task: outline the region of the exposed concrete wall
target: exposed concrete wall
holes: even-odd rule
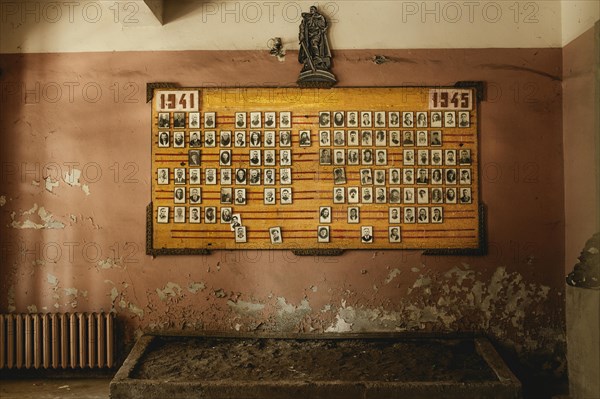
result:
[[[335,258],[297,257],[286,251],[218,251],[209,256],[161,257],[154,259],[144,255],[145,208],[150,199],[150,106],[145,103],[145,84],[154,81],[176,82],[184,86],[293,85],[300,68],[291,52],[284,63],[264,52],[190,52],[6,55],[1,58],[3,106],[0,115],[1,148],[0,235],[2,242],[0,311],[115,311],[125,328],[122,342],[129,343],[143,331],[176,330],[274,331],[278,332],[445,331],[483,330],[531,364],[561,373],[564,362],[564,224],[561,99],[561,49],[519,50],[337,51],[334,69],[341,85],[426,85],[451,84],[459,80],[487,80],[489,98],[481,107],[481,158],[482,200],[488,205],[489,255],[482,257],[425,257],[418,251],[352,251]],[[370,60],[379,53],[392,61],[378,66]]]

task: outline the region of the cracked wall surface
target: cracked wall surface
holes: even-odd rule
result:
[[[0,115],[0,162],[1,312],[114,312],[122,326],[120,340],[129,347],[138,336],[147,331],[220,331],[333,334],[345,332],[480,331],[490,335],[501,349],[521,363],[559,375],[564,369],[563,271],[564,253],[561,98],[561,58],[560,49],[489,49],[485,50],[337,51],[334,69],[342,86],[407,85],[447,85],[463,79],[487,81],[487,101],[481,104],[481,196],[487,207],[489,253],[483,257],[424,256],[421,251],[349,251],[338,257],[298,257],[287,251],[218,251],[206,256],[168,256],[153,258],[145,255],[145,209],[150,199],[150,107],[145,102],[146,82],[171,81],[186,86],[293,86],[299,69],[291,55],[283,63],[261,52],[163,52],[3,55],[1,60],[4,103]],[[375,55],[408,62],[373,63]],[[50,90],[62,87],[62,97],[50,102]],[[492,64],[512,67],[490,68]]]

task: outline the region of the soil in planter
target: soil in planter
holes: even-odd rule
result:
[[[457,339],[388,340],[384,339],[303,340],[285,339],[249,339],[174,337],[162,337],[155,340],[134,371],[131,378],[176,381],[313,381],[395,381],[399,382],[448,381],[462,382],[477,381],[496,381],[497,377],[475,350],[474,341]]]

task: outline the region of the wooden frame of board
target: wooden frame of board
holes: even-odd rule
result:
[[[147,209],[147,253],[151,255],[204,254],[220,249],[288,249],[299,255],[336,255],[348,249],[423,249],[425,254],[481,254],[485,252],[485,214],[479,191],[479,106],[483,93],[482,82],[461,82],[449,87],[378,87],[319,89],[274,87],[266,88],[178,88],[168,83],[148,84],[148,100],[152,102],[152,199]]]

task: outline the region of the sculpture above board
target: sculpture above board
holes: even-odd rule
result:
[[[297,82],[300,87],[317,87],[328,88],[333,86],[337,81],[334,75],[330,72],[332,56],[327,36],[328,24],[326,19],[318,10],[316,6],[310,6],[310,13],[302,13],[302,21],[300,25],[299,40],[300,44],[299,55],[299,61],[303,66]]]

